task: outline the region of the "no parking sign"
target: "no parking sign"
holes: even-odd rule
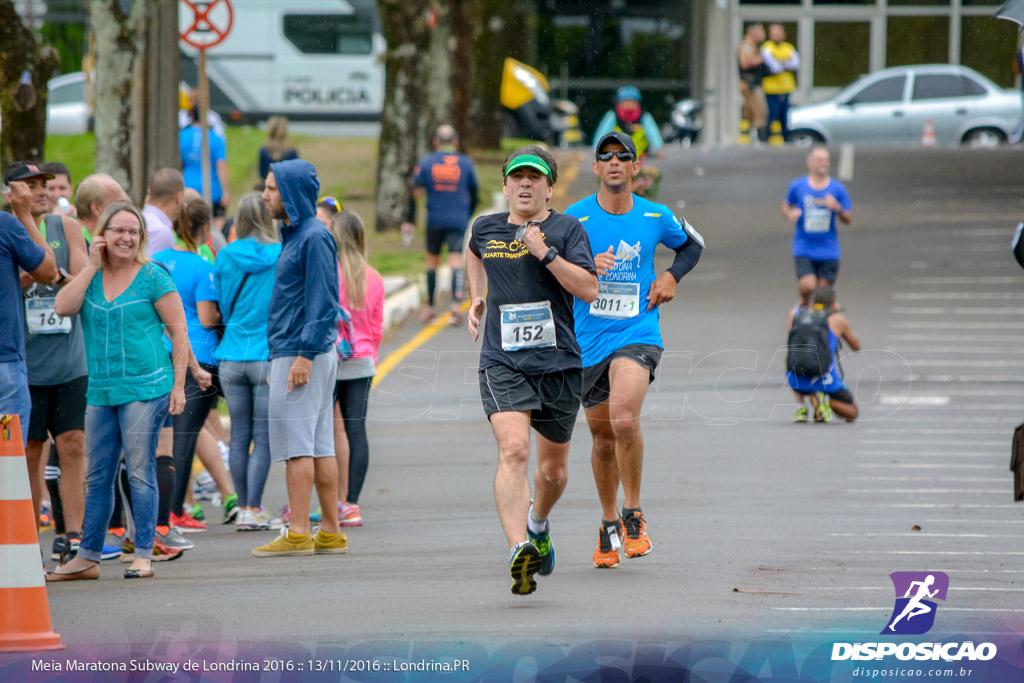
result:
[[[187,11],[182,12],[180,16],[180,38],[188,44],[202,51],[214,46],[226,39],[233,25],[233,11],[229,0],[182,0]]]

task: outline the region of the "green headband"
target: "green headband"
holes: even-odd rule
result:
[[[510,173],[519,168],[526,167],[530,167],[540,171],[551,179],[552,174],[550,166],[543,159],[538,156],[530,154],[525,154],[515,157],[509,164],[505,173],[506,178]]]

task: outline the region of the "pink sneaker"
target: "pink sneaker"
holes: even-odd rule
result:
[[[339,525],[343,527],[349,527],[362,526],[362,521],[359,506],[346,504],[339,502]]]

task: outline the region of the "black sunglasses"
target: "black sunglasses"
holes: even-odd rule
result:
[[[518,242],[522,242],[524,236],[526,231],[531,225],[536,225],[539,229],[542,224],[538,221],[527,221],[518,228],[515,235],[514,240]]]
[[[609,161],[614,157],[621,161],[635,161],[635,157],[631,152],[625,151],[618,151],[614,152],[604,152],[596,154],[599,161],[605,162]]]

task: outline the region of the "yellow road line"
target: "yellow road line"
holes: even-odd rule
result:
[[[379,386],[388,373],[393,370],[409,355],[432,338],[443,329],[449,325],[450,313],[439,317],[423,329],[407,342],[386,357],[378,364],[377,373],[372,382],[373,387]],[[552,199],[562,197],[575,181],[579,170],[579,162],[574,158],[572,163],[562,172],[562,184],[556,186]],[[459,307],[464,316],[468,310],[471,302],[468,298]]]
[[[443,329],[449,325],[451,313],[439,317],[425,327],[411,339],[396,350],[385,357],[377,366],[377,373],[372,383],[374,387],[378,386],[385,376],[390,372],[409,355],[432,338]],[[464,316],[472,303],[467,298],[460,306],[460,310]]]

